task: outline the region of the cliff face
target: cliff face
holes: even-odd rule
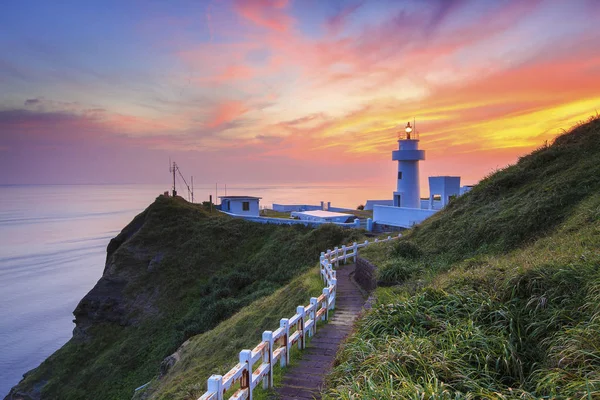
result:
[[[133,390],[159,374],[161,363],[191,336],[208,331],[250,303],[270,294],[313,265],[321,249],[357,239],[359,233],[332,226],[316,229],[255,224],[206,212],[201,206],[188,203],[182,199],[159,196],[147,209],[132,220],[108,245],[104,273],[92,290],[80,301],[74,312],[76,325],[72,339],[34,370],[30,371],[5,399],[42,399],[116,399],[131,398]]]
[[[139,271],[134,271],[128,268],[117,268],[115,253],[123,246],[128,247],[127,251],[141,264],[150,264],[153,259],[148,260],[149,255],[143,250],[125,243],[140,230],[146,221],[148,210],[140,214],[129,224],[115,238],[111,239],[107,248],[107,256],[103,275],[94,287],[79,303],[73,313],[75,317],[74,321],[76,325],[73,332],[73,341],[83,341],[89,339],[89,328],[94,324],[105,322],[126,326],[134,323],[151,310],[155,310],[150,301],[145,301],[143,305],[139,298],[137,302],[143,312],[134,318],[130,316],[135,308],[135,299],[130,299],[124,296],[124,291],[130,282],[135,279]],[[153,258],[163,258],[160,254]]]

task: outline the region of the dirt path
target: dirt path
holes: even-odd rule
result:
[[[338,267],[336,275],[337,281],[337,292],[335,312],[329,323],[319,329],[308,346],[303,352],[303,357],[297,365],[289,370],[283,379],[282,384],[276,390],[282,400],[303,399],[320,399],[320,390],[323,384],[323,378],[331,368],[338,348],[341,342],[350,333],[353,324],[364,304],[365,300],[360,291],[350,279],[350,273],[354,271],[355,264]]]

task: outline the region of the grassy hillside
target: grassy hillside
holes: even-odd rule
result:
[[[378,305],[359,324],[358,329],[338,356],[338,365],[329,379],[328,398],[404,398],[408,399],[507,398],[600,398],[600,213],[600,120],[596,119],[561,136],[550,146],[545,146],[524,157],[516,164],[489,176],[470,193],[452,202],[448,208],[409,232],[403,240],[392,245],[368,248],[363,255],[379,265],[379,282],[393,286],[377,289]]]
[[[257,224],[227,217],[210,216],[200,206],[189,204],[182,199],[161,197],[133,220],[109,245],[105,273],[96,286],[80,303],[74,313],[77,327],[71,340],[26,377],[12,393],[21,393],[15,398],[72,399],[130,399],[134,389],[157,375],[162,361],[190,337],[209,331],[244,307],[271,294],[314,265],[322,249],[357,239],[357,231],[344,230],[334,226],[324,226],[318,229]],[[197,381],[204,385],[206,376]]]
[[[324,286],[317,267],[296,278],[287,285],[269,296],[254,302],[210,331],[193,337],[178,350],[179,361],[167,375],[155,381],[145,394],[150,399],[171,400],[196,400],[206,389],[206,381],[211,374],[224,374],[237,364],[239,352],[243,349],[251,349],[260,342],[264,330],[275,330],[278,326],[281,318],[294,315],[298,305],[307,304],[310,297],[320,295]]]

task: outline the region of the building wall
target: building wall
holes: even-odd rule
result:
[[[251,216],[259,216],[259,199],[249,199],[245,200],[229,199],[230,205],[229,210],[222,210],[234,214],[238,215]],[[243,202],[248,201],[250,209],[247,211],[243,211]]]
[[[322,210],[322,207],[319,205],[291,205],[277,204],[273,204],[272,207],[273,210],[279,212],[305,211],[309,211]]]
[[[437,210],[429,210],[417,208],[402,208],[390,206],[374,205],[374,212],[373,221],[376,223],[401,227],[408,228],[423,221],[437,212]]]
[[[299,204],[294,205],[275,204],[275,202],[272,206],[272,210],[279,212],[306,211],[311,211],[322,210],[326,207],[328,211],[336,212],[343,211],[347,211],[350,209],[338,207],[332,207],[329,203],[325,203],[328,205],[297,205]]]
[[[433,205],[433,195],[441,195],[441,203],[442,207],[448,204],[450,196],[460,196],[460,177],[444,176],[439,176],[437,177],[429,177],[430,197],[430,208],[434,208]]]
[[[373,210],[373,206],[376,205],[386,205],[391,206],[395,205],[393,200],[367,200],[364,210]]]
[[[428,199],[421,199],[420,202],[420,208],[423,209],[429,210],[430,208],[430,200]],[[443,208],[442,202],[439,200],[434,200],[433,203],[433,210],[439,210]]]

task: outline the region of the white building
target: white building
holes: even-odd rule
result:
[[[399,134],[399,149],[392,152],[392,159],[398,163],[397,189],[393,194],[393,201],[377,200],[368,200],[366,204],[373,208],[373,223],[408,228],[423,221],[447,205],[453,196],[459,196],[469,191],[471,187],[466,186],[460,187],[460,177],[446,176],[429,177],[429,186],[430,192],[429,199],[421,200],[419,185],[419,161],[425,160],[425,151],[418,148],[419,140],[417,132],[414,131],[409,122],[404,131]]]
[[[314,210],[312,211],[296,211],[291,213],[291,217],[296,217],[301,220],[307,221],[326,222],[334,222],[343,223],[347,222],[351,217],[353,221],[356,217],[353,216],[353,215],[342,213],[318,210]]]
[[[222,211],[233,214],[237,215],[250,216],[259,216],[259,205],[260,197],[244,196],[219,196],[221,202],[220,206]]]

